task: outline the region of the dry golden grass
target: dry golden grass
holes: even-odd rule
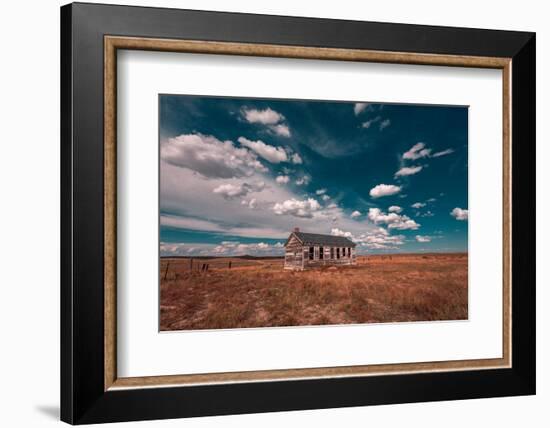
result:
[[[462,320],[468,317],[468,290],[467,283],[468,259],[466,254],[426,254],[359,257],[357,266],[322,268],[296,272],[283,270],[282,259],[247,260],[243,259],[194,259],[191,271],[189,259],[161,259],[161,297],[160,320],[161,330],[209,329],[389,322],[448,320]],[[202,264],[209,264],[207,271],[202,270]],[[231,269],[227,266],[231,260]]]

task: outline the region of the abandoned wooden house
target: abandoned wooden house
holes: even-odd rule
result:
[[[346,237],[318,234],[300,232],[299,228],[295,228],[285,243],[285,258],[284,269],[301,270],[314,267],[337,265],[352,265],[356,264],[356,254],[355,250],[356,244]]]

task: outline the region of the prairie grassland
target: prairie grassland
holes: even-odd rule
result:
[[[468,315],[468,254],[455,254],[417,254],[359,257],[357,266],[321,268],[303,271],[283,271],[283,259],[255,259],[233,258],[203,259],[166,258],[161,259],[160,316],[160,327],[162,331],[175,330],[261,327],[445,320],[465,320]]]

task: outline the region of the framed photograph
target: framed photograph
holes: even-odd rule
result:
[[[76,4],[61,7],[62,155],[61,418],[75,424],[535,394],[535,37],[534,33],[87,4]]]

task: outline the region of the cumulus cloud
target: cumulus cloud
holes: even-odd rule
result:
[[[372,125],[382,120],[382,117],[380,116],[375,116],[377,117],[368,120],[362,123],[362,127],[367,129],[371,127],[371,125]]]
[[[298,153],[294,153],[291,157],[291,160],[293,164],[301,164],[303,163],[302,159]]]
[[[400,213],[402,210],[403,209],[399,206],[392,205],[394,206],[390,206],[388,209],[389,212]]]
[[[254,198],[253,198],[249,200],[242,200],[240,204],[246,206],[251,209],[256,209],[257,205],[257,200]]]
[[[265,187],[265,182],[258,182],[251,184],[247,183],[233,184],[229,183],[223,184],[215,188],[213,192],[222,196],[226,199],[233,199],[238,197],[242,197],[246,196],[249,192],[258,192],[262,191]]]
[[[290,179],[288,175],[280,175],[276,177],[276,183],[281,184],[286,184],[288,183]]]
[[[390,223],[388,226],[389,229],[404,230],[415,230],[419,229],[420,225],[412,219],[406,216],[402,216],[400,220],[398,222]]]
[[[231,141],[221,141],[214,137],[201,134],[185,134],[167,140],[162,143],[160,156],[163,161],[175,166],[192,170],[208,178],[226,178],[250,176],[257,171],[266,172],[267,168],[258,160],[256,155],[245,148],[236,148]]]
[[[370,190],[370,196],[374,198],[380,198],[378,197],[393,195],[400,192],[401,190],[401,186],[383,184],[379,184]]]
[[[318,201],[313,198],[309,198],[304,200],[299,200],[293,198],[280,203],[276,203],[273,207],[273,211],[278,215],[291,215],[296,217],[307,218],[312,218],[314,212],[318,211],[321,207]]]
[[[261,124],[266,126],[274,133],[280,136],[287,137],[291,137],[291,132],[287,124],[280,123],[286,120],[284,116],[268,107],[264,110],[250,109],[245,108],[242,110],[242,114],[247,122]]]
[[[330,196],[326,194],[323,194],[321,197],[322,200],[326,202],[327,201],[330,199]]]
[[[356,218],[361,216],[361,212],[360,212],[356,210],[351,213],[351,218]]]
[[[400,169],[396,172],[394,176],[396,177],[413,175],[419,172],[423,169],[423,166],[414,166],[410,167],[404,167]]]
[[[403,235],[390,235],[386,229],[382,228],[379,228],[373,231],[359,236],[357,240],[361,245],[369,249],[381,250],[396,249],[400,246],[404,244],[405,238]]]
[[[406,215],[400,215],[394,212],[386,213],[382,212],[379,208],[370,208],[368,214],[368,219],[377,224],[386,224],[389,229],[406,230],[416,230],[421,226]]]
[[[356,116],[360,114],[362,112],[368,107],[368,103],[363,103],[359,102],[361,103],[355,103],[354,106],[354,113]]]
[[[417,235],[415,237],[416,241],[420,243],[424,243],[431,242],[431,238],[429,236],[425,236]]]
[[[277,163],[284,162],[288,161],[287,152],[281,147],[277,147],[269,145],[260,140],[256,141],[252,141],[242,136],[238,138],[238,141],[241,145],[249,148],[262,158],[272,163]]]
[[[427,148],[423,142],[416,143],[413,147],[403,154],[403,159],[411,160],[415,160],[429,156],[431,152],[431,149]]]
[[[288,126],[284,124],[276,124],[278,125],[274,125],[270,126],[270,129],[276,134],[285,137],[289,137],[292,135]]]
[[[426,203],[418,202],[417,202],[413,204],[412,203],[411,207],[417,209],[418,209],[422,208],[426,206]]]
[[[331,231],[331,235],[336,236],[350,238],[348,239],[353,239],[353,234],[352,236],[351,232],[344,232],[344,231],[337,228],[332,228]]]
[[[391,123],[390,119],[386,119],[382,121],[379,126],[379,130],[381,131],[390,126],[391,124]]]
[[[316,195],[322,195],[326,193],[327,191],[327,189],[323,188],[321,189],[316,190]]]
[[[161,257],[174,256],[180,256],[188,254],[190,249],[193,249],[184,243],[172,243],[160,242],[160,253]]]
[[[454,150],[450,148],[433,154],[431,157],[435,158],[443,156],[454,153]]]
[[[284,244],[280,242],[273,244],[269,244],[264,242],[252,243],[241,243],[237,241],[222,241],[221,243],[208,250],[210,254],[228,256],[251,255],[271,255],[275,254],[279,255],[283,253]]]
[[[258,123],[266,125],[274,125],[284,120],[284,116],[268,107],[265,110],[249,109],[244,108],[242,111],[244,118],[250,123]]]
[[[305,175],[300,178],[296,180],[295,184],[299,186],[310,184],[311,178],[309,175]]]
[[[466,209],[462,209],[458,207],[457,207],[453,209],[450,214],[452,216],[457,220],[463,221],[468,220],[468,210]]]
[[[342,230],[338,228],[333,228],[330,233],[335,236],[341,236],[349,238],[360,246],[359,252],[361,248],[379,250],[397,249],[399,246],[404,244],[405,238],[403,235],[391,235],[387,230],[382,227],[376,228],[376,229],[354,235],[351,232]]]

